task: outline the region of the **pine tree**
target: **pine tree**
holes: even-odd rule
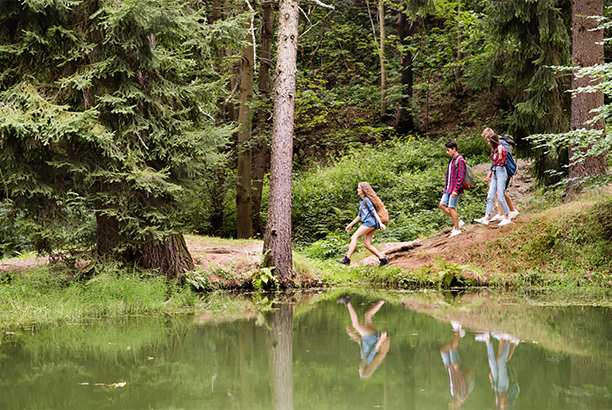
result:
[[[25,0],[0,3],[0,141],[0,163],[5,191],[16,209],[23,210],[35,229],[37,250],[48,253],[61,251],[60,233],[67,233],[61,222],[66,219],[68,193],[80,196],[96,221],[95,249],[100,257],[136,262],[161,274],[178,277],[193,265],[181,233],[177,195],[188,188],[218,157],[218,148],[228,142],[232,129],[214,127],[216,97],[223,91],[223,78],[212,70],[212,54],[220,47],[237,44],[243,36],[242,23],[229,21],[210,26],[203,15],[186,0],[125,0],[120,2],[101,0]]]

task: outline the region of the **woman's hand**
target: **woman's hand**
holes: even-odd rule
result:
[[[490,180],[492,179],[492,175],[493,175],[492,171],[489,171],[487,174],[487,180],[491,181]]]
[[[380,222],[380,227],[382,230],[386,230],[386,225],[384,223]]]
[[[345,231],[349,232],[351,229],[353,225],[352,223],[348,225],[347,225],[345,229]]]

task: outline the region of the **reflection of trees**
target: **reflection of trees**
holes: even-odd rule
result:
[[[290,303],[282,303],[276,311],[270,314],[272,325],[268,333],[270,338],[269,343],[270,354],[269,358],[270,366],[270,373],[273,407],[276,409],[288,410],[293,409],[293,380],[292,349],[292,340],[293,318],[294,305]]]

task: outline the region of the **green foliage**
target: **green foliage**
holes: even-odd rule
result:
[[[13,209],[11,200],[5,200],[0,203],[0,256],[16,256],[26,252],[32,250],[31,244],[33,240],[32,234],[28,230],[25,222],[18,212]]]
[[[411,140],[406,142],[393,140],[376,147],[363,146],[355,149],[328,167],[322,167],[297,174],[294,180],[292,206],[292,220],[295,237],[298,242],[309,244],[321,239],[306,252],[316,258],[336,256],[340,250],[341,230],[357,215],[359,198],[355,192],[359,181],[368,181],[389,210],[391,218],[387,231],[379,231],[373,239],[377,241],[407,241],[439,230],[449,223],[449,219],[437,208],[444,186],[445,173],[449,158],[446,154],[443,143],[425,140]],[[486,195],[486,185],[481,181],[477,181],[474,187],[462,196],[459,207],[461,217],[468,220],[482,213],[483,202]],[[465,136],[457,139],[460,147],[464,146],[475,152],[481,145],[479,136]],[[467,159],[473,166],[483,156]]]
[[[255,290],[261,291],[268,290],[273,288],[279,290],[280,284],[277,277],[272,273],[275,267],[261,267],[260,269],[253,272],[251,276],[252,283]]]
[[[185,273],[185,282],[191,285],[196,291],[203,292],[207,292],[213,290],[213,286],[211,285],[209,272],[207,272],[196,269],[196,270]]]
[[[308,258],[324,260],[337,257],[345,253],[348,249],[347,236],[346,232],[331,232],[323,239],[321,239],[311,244],[303,250],[304,254]]]
[[[94,2],[76,0],[69,2],[0,2],[0,37],[4,46],[0,49],[0,70],[3,74],[0,89],[0,164],[5,189],[17,209],[22,211],[35,235],[37,249],[49,253],[71,246],[91,246],[91,225],[88,221],[76,229],[62,221],[74,221],[77,213],[95,215],[107,242],[97,250],[114,256],[139,255],[145,242],[162,242],[181,229],[181,205],[177,199],[215,165],[225,160],[218,150],[226,145],[234,127],[216,127],[213,118],[218,97],[224,94],[227,77],[213,70],[218,48],[239,47],[244,28],[242,19],[231,19],[211,25],[190,1],[152,0],[148,1]]]

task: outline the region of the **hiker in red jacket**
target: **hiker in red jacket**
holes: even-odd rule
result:
[[[445,144],[446,152],[451,158],[448,164],[446,176],[446,183],[439,206],[441,210],[453,220],[454,226],[449,237],[455,236],[461,233],[460,229],[465,223],[459,219],[456,208],[459,197],[463,192],[463,182],[465,177],[466,167],[466,163],[462,156],[457,151],[458,147],[456,141],[451,141]]]

